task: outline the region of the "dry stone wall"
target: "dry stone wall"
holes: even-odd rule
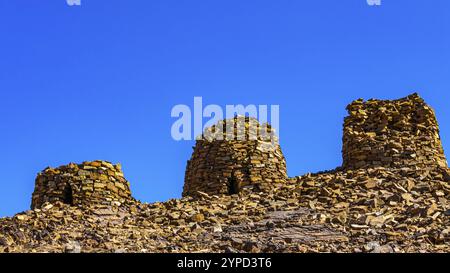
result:
[[[373,167],[409,167],[420,169],[439,167],[448,167],[441,142],[438,125],[434,111],[417,93],[405,98],[391,101],[387,100],[370,100],[365,102],[361,99],[355,101],[347,107],[349,115],[345,120],[343,142],[343,168],[348,169],[353,169]]]
[[[94,204],[103,204],[122,203],[132,198],[131,195],[129,182],[124,177],[120,164],[114,165],[108,162],[102,161],[94,161],[92,162],[85,162],[81,164],[76,164],[72,163],[66,166],[62,166],[58,168],[48,168],[38,174],[35,184],[35,189],[32,198],[32,208],[39,208],[47,202],[53,203],[57,201],[72,205],[79,206]]]
[[[245,188],[253,188],[263,191],[280,184],[285,183],[287,178],[286,163],[277,139],[272,128],[266,124],[260,125],[256,119],[245,117],[234,117],[236,118],[222,121],[206,130],[202,139],[197,141],[192,157],[188,162],[186,172],[183,196],[194,196],[199,192],[211,194],[234,194]]]

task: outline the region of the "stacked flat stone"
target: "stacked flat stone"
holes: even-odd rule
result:
[[[355,101],[347,107],[349,115],[345,120],[343,142],[343,168],[348,169],[353,169],[373,167],[391,167],[395,168],[408,167],[419,169],[424,169],[438,167],[447,168],[447,164],[440,137],[438,123],[433,109],[425,103],[423,99],[417,94],[413,94],[405,98],[391,101],[387,100],[370,100],[365,102],[361,99]]]
[[[267,124],[260,124],[256,119],[238,116],[231,119],[221,121],[217,124],[204,131],[203,138],[197,141],[192,157],[188,162],[186,172],[183,196],[194,196],[201,192],[209,194],[235,194],[244,188],[250,188],[260,191],[264,191],[286,182],[287,177],[286,162],[273,129]]]
[[[38,174],[35,184],[35,189],[32,198],[32,209],[39,208],[47,202],[51,203],[60,202],[76,206],[87,206],[93,204],[102,204],[106,205],[122,203],[131,199],[130,185],[123,175],[120,164],[114,165],[108,162],[102,161],[94,161],[92,162],[85,162],[81,164],[76,164],[72,163],[66,166],[62,166],[58,168],[48,168]]]

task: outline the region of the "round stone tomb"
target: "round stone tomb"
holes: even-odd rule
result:
[[[267,124],[260,125],[258,121],[253,118],[237,116],[231,119],[221,121],[217,124],[205,130],[201,140],[197,140],[192,157],[187,164],[183,196],[195,196],[198,192],[202,192],[213,195],[224,194],[230,195],[239,193],[244,188],[250,188],[260,191],[265,191],[278,184],[285,183],[287,179],[286,162],[277,139],[271,126]]]
[[[38,174],[35,183],[35,189],[32,198],[32,209],[39,208],[47,202],[52,203],[59,201],[70,205],[83,207],[93,204],[102,204],[106,205],[123,203],[127,200],[132,199],[131,195],[129,182],[125,179],[119,164],[115,165],[104,161],[94,161],[92,162],[85,162],[81,164],[76,164],[72,163],[68,165],[55,168],[48,168]]]

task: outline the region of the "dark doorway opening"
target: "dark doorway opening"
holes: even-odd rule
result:
[[[228,193],[231,195],[240,193],[239,192],[239,184],[235,176],[234,175],[229,179],[228,188]]]
[[[67,184],[64,189],[63,194],[62,202],[69,205],[73,205],[73,196],[72,187],[68,184]]]

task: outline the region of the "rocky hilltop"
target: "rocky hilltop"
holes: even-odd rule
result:
[[[270,126],[264,126],[251,119],[242,117],[223,121],[204,134],[222,134],[224,128],[236,128],[238,133],[228,138],[206,138],[198,141],[187,167],[183,198],[150,204],[142,203],[132,198],[128,181],[123,176],[120,166],[102,161],[88,162],[46,169],[38,175],[32,199],[32,209],[10,218],[0,219],[0,252],[252,252],[372,252],[381,253],[404,252],[450,252],[450,209],[449,205],[450,173],[441,143],[438,124],[433,110],[416,93],[400,100],[357,100],[348,106],[349,116],[345,119],[343,143],[343,166],[330,171],[287,178],[285,160],[277,140],[264,138],[258,133],[261,127],[270,132]],[[247,139],[238,138],[239,132]]]

